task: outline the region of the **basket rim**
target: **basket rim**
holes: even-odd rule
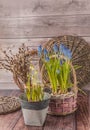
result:
[[[66,99],[72,97],[72,96],[77,97],[77,94],[74,92],[72,91],[64,94],[52,95],[51,93],[51,99]]]

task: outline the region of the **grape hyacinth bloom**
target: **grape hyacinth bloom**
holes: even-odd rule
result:
[[[41,44],[38,48],[38,55],[41,55],[42,51],[42,47]]]
[[[70,60],[72,57],[72,52],[68,49],[67,54],[67,56]]]
[[[60,50],[61,54],[63,54],[63,50],[65,46],[64,45],[62,42],[60,45],[59,52]]]
[[[44,56],[47,56],[48,54],[48,52],[45,48],[44,50]]]
[[[48,56],[46,57],[45,58],[46,63],[47,62],[51,61],[50,60]]]
[[[64,44],[60,44],[60,50],[61,54],[65,54],[63,55],[65,56],[69,59],[73,58],[72,57],[72,51],[71,53],[70,49],[67,48]]]
[[[66,47],[64,47],[63,52],[63,54],[67,57],[69,58],[67,59],[71,59],[72,58],[72,54],[70,50]]]
[[[62,64],[66,61],[63,59],[60,60],[60,65],[64,65]]]
[[[54,52],[56,53],[60,50],[59,49],[56,43],[55,43],[53,47]]]

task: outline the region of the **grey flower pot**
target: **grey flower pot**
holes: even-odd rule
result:
[[[50,94],[46,93],[44,95],[44,100],[43,101],[35,102],[28,102],[28,101],[24,99],[24,94],[23,94],[19,97],[20,99],[20,101],[22,109],[24,120],[24,121],[26,125],[37,126],[43,126],[43,125],[45,121],[48,109],[50,98]]]

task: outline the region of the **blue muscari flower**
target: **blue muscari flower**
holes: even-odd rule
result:
[[[61,43],[60,46],[59,51],[60,49],[61,54],[65,54],[63,55],[67,57],[70,59],[72,58],[72,51],[71,53],[70,49],[68,49],[65,45]]]
[[[41,55],[42,51],[42,47],[41,44],[38,48],[38,55]]]
[[[63,48],[63,53],[65,57],[66,55],[66,58],[68,53],[68,49],[65,45]]]
[[[57,53],[59,49],[57,45],[57,43],[55,43],[53,47],[54,52]]]
[[[48,62],[50,61],[49,57],[45,57],[45,61]]]
[[[60,70],[58,68],[56,71],[57,74],[60,74]]]
[[[66,46],[62,43],[61,42],[59,50],[61,53],[62,54],[65,47]]]
[[[61,66],[64,62],[63,58],[61,61],[60,59],[60,64]]]
[[[63,43],[61,43],[59,49],[60,52],[63,53],[63,49],[64,47]]]
[[[63,52],[64,56],[68,57],[70,60],[72,57],[72,52],[66,47],[64,47]]]
[[[44,50],[44,55],[45,57],[48,53],[48,52],[45,48]]]
[[[72,52],[68,49],[67,54],[67,56],[70,60],[72,57]]]

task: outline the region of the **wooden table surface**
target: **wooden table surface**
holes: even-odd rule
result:
[[[43,127],[36,127],[26,126],[24,123],[24,122],[21,110],[20,110],[16,112],[5,115],[0,115],[0,130],[90,130],[89,125],[89,112],[90,108],[89,107],[90,97],[90,93],[88,90],[85,100],[87,100],[87,102],[85,102],[84,108],[86,108],[86,110],[84,109],[82,109],[84,107],[81,107],[82,111],[81,111],[79,107],[78,109],[75,113],[64,117],[58,116],[53,116],[47,115],[46,121]],[[11,96],[16,96],[20,95],[20,91],[18,90],[0,90],[0,96],[4,95]],[[84,101],[81,96],[80,98],[81,98],[80,102],[81,102],[80,104],[84,103]]]

